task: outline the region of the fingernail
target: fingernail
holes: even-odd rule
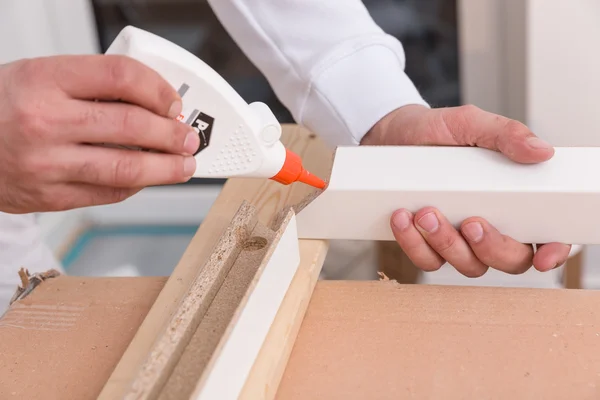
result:
[[[179,100],[175,100],[172,104],[169,109],[168,113],[168,117],[174,119],[179,116],[182,110],[182,102]]]
[[[392,222],[396,229],[400,231],[403,231],[409,227],[410,223],[410,218],[407,212],[405,211],[400,211],[393,215]]]
[[[188,155],[192,155],[197,151],[200,144],[200,140],[197,132],[196,132],[192,130],[186,136],[184,142],[184,152]]]
[[[190,177],[195,173],[196,165],[196,161],[194,157],[186,157],[184,161],[184,175],[186,178]]]
[[[476,243],[480,242],[483,237],[484,232],[481,223],[477,222],[472,222],[463,226],[462,229],[463,234],[472,242]]]
[[[529,146],[534,149],[541,149],[545,150],[553,148],[550,144],[543,140],[539,138],[535,137],[531,137],[527,139],[527,141]]]
[[[435,232],[438,228],[439,226],[439,222],[434,212],[429,212],[420,218],[418,221],[419,226],[426,231],[430,233],[431,233]]]

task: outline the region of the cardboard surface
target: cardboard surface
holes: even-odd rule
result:
[[[395,282],[358,282],[320,281],[317,285],[278,391],[278,399],[448,399],[600,399],[600,291],[580,290],[458,287],[416,285],[400,285]]]
[[[13,304],[0,320],[0,399],[75,399],[79,400],[96,399],[167,279],[166,277],[120,278],[86,278],[61,276],[44,282],[27,297]]]

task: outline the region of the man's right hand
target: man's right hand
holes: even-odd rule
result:
[[[83,56],[61,56],[22,60],[0,66],[0,211],[11,213],[22,213],[66,210],[80,207],[120,202],[147,186],[180,183],[190,179],[196,166],[193,154],[199,145],[199,137],[189,126],[174,119],[181,111],[181,99],[175,90],[153,70],[131,58],[111,55],[87,55]],[[141,147],[158,152],[146,152],[89,145],[102,143]]]

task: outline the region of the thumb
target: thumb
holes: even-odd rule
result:
[[[513,161],[521,163],[539,163],[549,159],[555,154],[552,146],[536,136],[523,124],[517,121],[482,110],[474,106],[468,105],[457,107],[439,109],[442,126],[458,145],[467,145],[485,148],[501,152]]]

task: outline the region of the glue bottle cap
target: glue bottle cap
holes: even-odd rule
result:
[[[322,190],[326,187],[326,183],[321,179],[304,169],[302,162],[299,156],[286,148],[286,159],[280,171],[274,176],[271,179],[282,184],[287,185],[296,182],[301,182]]]

